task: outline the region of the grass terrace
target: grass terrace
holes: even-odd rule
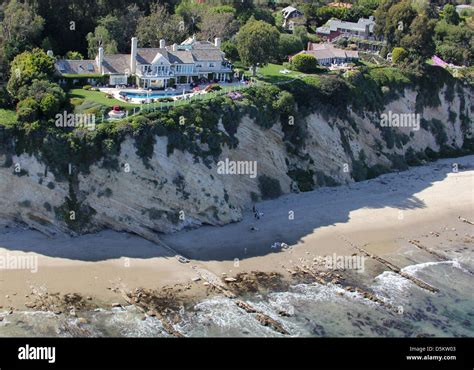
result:
[[[108,98],[106,94],[102,92],[98,91],[87,90],[80,88],[69,90],[68,95],[72,101],[73,105],[77,106],[77,103],[80,103],[81,98],[84,103],[88,100],[92,101],[98,104],[103,105],[107,107],[112,107],[116,105],[126,108],[134,108],[138,105],[120,101],[114,98]]]
[[[270,63],[263,67],[257,69],[257,77],[266,82],[271,83],[278,83],[290,81],[296,78],[300,78],[306,74],[300,72],[292,71],[280,64],[274,64]],[[288,70],[291,72],[284,74],[279,72],[282,70]]]

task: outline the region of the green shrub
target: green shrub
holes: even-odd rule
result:
[[[19,121],[24,122],[31,122],[35,121],[38,117],[38,112],[39,108],[38,104],[36,100],[32,98],[27,98],[27,99],[20,101],[17,105],[17,116]]]
[[[270,177],[265,175],[263,175],[258,178],[260,192],[263,200],[274,199],[282,195],[282,191],[281,186],[279,180]]]
[[[239,60],[239,56],[236,44],[233,42],[229,40],[222,42],[221,49],[225,54],[226,58],[230,60],[230,61],[234,61]]]
[[[289,177],[296,182],[300,191],[305,192],[313,190],[315,184],[314,183],[313,176],[314,174],[312,170],[307,170],[307,171],[300,169],[289,170],[288,175]]]
[[[408,55],[407,51],[403,48],[401,47],[397,47],[393,49],[392,54],[392,61],[394,64],[398,64],[404,61],[405,59]]]
[[[220,85],[216,83],[212,84],[206,87],[206,91],[210,92],[214,91],[218,91],[222,89]]]
[[[287,61],[289,56],[294,54],[304,49],[303,43],[302,43],[300,38],[296,36],[289,34],[282,33],[280,36],[278,48],[278,59],[281,61]]]
[[[300,72],[305,73],[316,73],[318,69],[318,63],[316,58],[311,55],[307,54],[296,54],[291,60],[291,64],[293,69]]]
[[[47,117],[53,117],[59,110],[62,102],[56,98],[57,97],[52,94],[48,94],[44,95],[40,102],[40,108],[43,114]]]

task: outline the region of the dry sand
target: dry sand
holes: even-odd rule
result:
[[[35,231],[18,228],[0,229],[0,256],[34,256],[38,258],[38,269],[36,273],[23,269],[0,269],[0,306],[23,310],[33,291],[40,292],[78,293],[85,297],[90,296],[96,305],[110,306],[114,301],[124,303],[119,291],[140,287],[152,289],[178,285],[190,296],[201,297],[207,293],[202,281],[191,281],[198,276],[196,268],[203,268],[220,277],[250,271],[279,272],[286,274],[299,264],[329,255],[348,256],[358,252],[355,247],[361,247],[372,253],[395,262],[402,268],[412,262],[405,252],[411,250],[418,260],[433,261],[433,256],[409,243],[410,238],[420,240],[426,247],[452,256],[458,248],[473,248],[474,226],[461,221],[458,217],[474,221],[474,155],[450,160],[442,160],[424,167],[414,168],[404,172],[384,175],[376,179],[334,188],[324,188],[306,193],[286,195],[278,199],[260,203],[256,206],[265,215],[257,221],[249,211],[242,222],[221,227],[208,226],[161,237],[164,243],[191,261],[183,264],[164,248],[135,236],[112,231],[105,231],[76,238],[62,237],[51,239]],[[371,279],[387,268],[374,260],[368,260],[360,280]],[[271,248],[275,242],[282,242],[292,247],[287,249]],[[459,172],[452,172],[452,163],[461,164]],[[462,261],[472,268],[474,264],[472,260]]]

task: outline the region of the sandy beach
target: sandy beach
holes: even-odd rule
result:
[[[474,253],[474,205],[474,156],[439,161],[403,172],[384,175],[376,179],[333,188],[322,188],[308,193],[290,194],[275,200],[258,203],[257,207],[264,215],[257,221],[251,212],[247,212],[242,222],[221,227],[204,226],[197,229],[161,236],[161,240],[176,253],[139,237],[109,230],[76,238],[65,237],[49,238],[35,231],[19,227],[0,228],[0,254],[3,258],[27,256],[36,258],[38,270],[0,268],[0,305],[3,309],[26,310],[33,297],[46,293],[77,293],[98,307],[109,307],[114,303],[127,304],[122,293],[138,288],[159,289],[174,287],[183,295],[197,300],[209,294],[209,284],[202,271],[218,279],[231,278],[238,274],[254,271],[277,272],[289,280],[298,266],[312,265],[329,255],[348,256],[362,253],[360,248],[401,268],[414,263],[437,261],[431,251],[453,259],[464,250],[462,264],[474,271],[474,261],[468,255]],[[358,279],[362,283],[387,270],[387,266],[373,258],[366,258],[364,274],[344,270],[345,275]],[[179,261],[174,254],[183,255],[188,261]],[[453,172],[452,163],[459,164],[459,172]],[[423,249],[413,244],[413,240],[417,240]]]

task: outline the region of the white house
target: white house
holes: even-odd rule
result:
[[[336,19],[332,19],[327,22],[326,25],[317,28],[316,33],[330,41],[339,36],[352,37],[363,39],[376,39],[374,32],[375,24],[375,19],[371,16],[368,18],[360,18],[357,23],[353,22],[349,22],[343,21]]]
[[[138,48],[138,38],[132,37],[130,54],[104,54],[103,48],[99,48],[96,60],[57,60],[56,65],[57,71],[62,75],[72,76],[88,74],[92,75],[97,74],[109,76],[109,85],[126,85],[130,76],[135,77],[137,85],[144,88],[165,88],[173,84],[189,84],[194,79],[206,78],[210,80],[224,81],[230,78],[232,73],[232,66],[226,59],[220,48],[221,40],[217,37],[213,43],[206,41],[199,41],[194,37],[189,38],[179,45],[175,44],[168,46],[164,40],[160,40],[160,48]]]
[[[297,18],[299,18],[303,17],[303,13],[299,11],[299,10],[292,6],[288,6],[281,10],[283,17],[283,22],[282,26],[285,28],[291,28],[290,26],[294,23]]]

